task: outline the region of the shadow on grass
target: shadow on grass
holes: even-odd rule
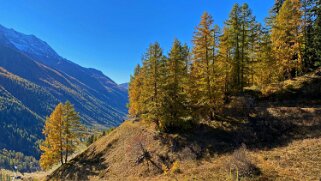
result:
[[[97,176],[101,175],[101,172],[107,169],[109,165],[105,164],[105,159],[103,158],[104,154],[103,155],[104,151],[99,153],[99,154],[96,153],[96,149],[95,148],[90,151],[90,153],[85,152],[81,154],[67,163],[63,165],[56,170],[49,176],[48,175],[47,180],[79,180],[89,180],[89,177],[93,176]]]
[[[240,148],[242,144],[246,145],[248,149],[253,150],[259,149],[264,150],[270,149],[287,145],[294,140],[309,138],[316,138],[321,136],[321,109],[315,109],[311,112],[309,109],[295,108],[289,108],[290,110],[286,108],[275,108],[278,114],[266,108],[261,108],[256,110],[244,121],[237,121],[237,119],[225,118],[225,121],[219,122],[221,126],[213,126],[211,122],[200,124],[189,133],[179,133],[178,136],[172,136],[165,134],[160,134],[159,137],[162,143],[170,146],[172,152],[182,153],[185,149],[187,154],[182,154],[180,158],[185,159],[189,157],[197,159],[207,158],[205,157],[227,153],[231,153]]]

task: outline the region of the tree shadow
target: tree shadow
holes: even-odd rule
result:
[[[67,163],[64,164],[47,177],[47,180],[89,180],[91,176],[94,176],[105,175],[101,173],[101,172],[106,170],[109,166],[105,163],[105,159],[104,156],[105,150],[97,154],[96,150],[96,146],[94,148],[89,151],[91,152],[85,152],[79,155]]]
[[[293,141],[308,138],[316,138],[321,137],[321,109],[298,108],[279,108],[261,107],[252,111],[247,118],[242,117],[241,119],[235,118],[226,118],[222,121],[220,126],[216,126],[210,125],[214,122],[201,123],[190,132],[188,133],[179,133],[178,136],[172,137],[166,134],[160,134],[159,138],[162,144],[166,144],[170,146],[172,152],[176,152],[182,160],[188,158],[201,159],[210,156],[233,152],[238,149],[244,144],[246,145],[248,149],[255,150],[259,149],[264,150],[285,146]]]

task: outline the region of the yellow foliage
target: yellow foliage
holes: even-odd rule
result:
[[[178,173],[180,170],[180,165],[179,161],[175,161],[172,165],[170,169],[170,173],[173,174]]]
[[[167,175],[169,170],[167,166],[165,164],[161,164],[162,170],[164,175]]]
[[[301,71],[302,65],[301,45],[302,39],[302,32],[300,31],[300,27],[302,23],[301,17],[302,15],[301,8],[301,4],[299,0],[286,0],[283,5],[279,12],[279,13],[276,17],[275,23],[273,27],[271,36],[273,52],[275,56],[278,66],[278,73],[281,80],[283,80],[286,78],[291,78],[291,74],[292,70],[295,70],[297,74]]]
[[[180,170],[180,165],[179,161],[174,161],[172,165],[169,167],[168,168],[165,164],[161,164],[163,172],[164,175],[173,174],[175,174],[179,172]]]
[[[45,140],[40,144],[40,149],[43,153],[40,158],[40,166],[45,170],[49,169],[55,164],[59,162],[64,163],[68,161],[68,156],[74,152],[76,144],[78,144],[80,139],[82,135],[83,128],[79,121],[79,116],[77,112],[75,112],[74,107],[67,101],[65,104],[59,103],[54,110],[50,116],[46,118],[45,126],[43,132],[45,136]]]

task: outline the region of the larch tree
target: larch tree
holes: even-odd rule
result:
[[[193,56],[193,62],[191,72],[191,79],[193,86],[191,90],[192,95],[193,99],[193,103],[194,109],[197,109],[205,117],[213,118],[215,105],[214,103],[215,99],[215,79],[214,75],[215,69],[215,55],[214,57],[215,49],[215,41],[213,33],[214,31],[213,19],[206,11],[202,16],[201,21],[194,33],[193,40],[193,48],[192,52]]]
[[[63,114],[62,118],[63,122],[63,137],[64,141],[63,146],[64,144],[64,149],[63,153],[65,157],[65,164],[68,160],[68,157],[73,153],[75,152],[76,148],[80,143],[81,140],[78,138],[82,138],[85,130],[79,120],[80,120],[79,113],[75,111],[75,109],[73,105],[68,101],[66,101],[66,102],[63,106]]]
[[[63,154],[64,149],[63,142],[63,104],[59,103],[54,110],[50,116],[46,119],[45,126],[43,133],[45,135],[45,139],[43,143],[40,145],[40,150],[44,152],[43,153],[40,158],[40,166],[45,170],[49,169],[53,165],[59,162],[64,163]]]
[[[231,62],[231,76],[228,76],[232,79],[229,81],[230,87],[230,92],[236,92],[240,90],[241,89],[240,84],[241,86],[241,34],[241,9],[239,5],[235,4],[233,7],[229,16],[229,19],[225,22],[226,30],[229,30],[228,35],[229,33],[228,42],[230,43],[232,50],[233,53],[231,57],[232,61]]]
[[[230,82],[231,78],[232,62],[232,53],[233,43],[229,37],[230,37],[229,33],[232,32],[226,27],[224,27],[223,32],[220,38],[219,51],[219,59],[221,63],[222,67],[224,67],[222,72],[224,72],[224,86],[223,93],[224,97],[223,99],[225,103],[228,99],[228,95],[229,96],[231,92],[229,91],[231,90],[230,86],[231,86]]]
[[[301,0],[302,2],[302,13],[303,11],[302,24],[303,37],[302,44],[303,63],[304,71],[306,72],[313,69],[314,67],[314,63],[316,59],[315,51],[313,43],[314,35],[314,31],[313,27],[315,19],[315,15],[316,0]]]
[[[275,0],[275,2],[272,8],[272,11],[274,15],[275,13],[275,18],[281,9],[283,5],[286,0]]]
[[[282,6],[285,1],[286,0],[275,0],[274,4],[269,13],[271,14],[269,16],[266,20],[268,26],[266,27],[270,29],[271,27],[272,29],[274,22],[275,24],[275,19],[279,12]]]
[[[276,17],[274,25],[272,29],[271,37],[273,50],[276,60],[279,66],[278,73],[281,80],[287,79],[297,75],[302,71],[302,61],[301,46],[302,36],[301,27],[302,23],[301,18],[302,14],[301,9],[301,4],[299,0],[286,0],[283,5]]]
[[[163,95],[162,89],[164,84],[164,74],[166,73],[164,70],[165,62],[166,60],[163,54],[162,48],[160,47],[159,43],[155,43],[150,46],[145,55],[143,62],[143,84],[141,94],[142,108],[141,108],[143,112],[142,115],[144,119],[156,122],[159,127],[159,120],[160,112],[159,108],[161,105],[161,99]]]
[[[278,66],[275,64],[274,55],[270,52],[272,52],[272,48],[271,37],[268,29],[261,29],[259,35],[259,39],[256,58],[255,71],[255,75],[254,84],[261,87],[268,84],[277,82],[278,78],[278,75],[275,70]]]
[[[258,36],[260,29],[260,25],[255,19],[248,5],[244,4],[241,6],[235,4],[230,14],[229,19],[225,23],[226,28],[225,31],[230,31],[224,33],[229,35],[227,38],[226,42],[229,42],[230,48],[232,53],[230,57],[232,61],[231,62],[232,67],[231,71],[230,82],[230,87],[232,92],[242,92],[245,87],[253,84],[253,80],[254,71],[252,63],[255,62],[257,50],[258,40]]]
[[[222,34],[220,27],[218,25],[214,25],[213,32],[213,37],[214,41],[212,49],[213,49],[213,58],[211,66],[212,68],[212,79],[211,84],[213,91],[212,90],[214,101],[214,107],[215,111],[217,111],[222,108],[221,107],[224,101],[223,101],[225,94],[224,95],[225,91],[224,92],[225,86],[224,87],[225,79],[225,66],[220,60],[219,47],[220,49],[220,42]]]
[[[256,54],[258,49],[257,44],[258,46],[258,42],[260,27],[260,25],[256,20],[252,13],[252,12],[249,7],[246,3],[241,6],[241,43],[240,48],[241,46],[241,59],[240,64],[241,69],[240,76],[241,77],[240,84],[241,91],[243,90],[245,86],[253,85],[254,80],[254,70],[253,65],[256,61]]]
[[[158,43],[151,44],[143,59],[142,67],[137,67],[131,79],[129,90],[130,101],[129,110],[130,115],[147,120],[155,121],[160,129],[166,131],[183,128],[188,119],[198,121],[202,119],[213,120],[222,105],[228,102],[230,95],[237,95],[244,92],[249,88],[261,88],[265,85],[296,76],[310,68],[321,64],[321,9],[321,0],[315,4],[315,0],[276,0],[266,27],[257,22],[255,17],[247,4],[240,5],[234,4],[222,33],[219,27],[214,25],[212,17],[207,13],[202,14],[201,20],[194,33],[193,40],[193,48],[191,52],[176,39],[168,56],[165,57]]]
[[[314,30],[313,45],[316,57],[314,62],[314,66],[321,66],[321,31],[321,0],[318,0],[315,7],[315,11],[316,19],[313,26]]]
[[[141,109],[141,95],[143,83],[143,76],[142,67],[141,69],[140,65],[137,65],[133,74],[130,79],[129,90],[129,115],[132,117],[138,117],[140,114],[142,110]]]
[[[189,53],[187,48],[181,44],[178,40],[175,40],[169,54],[168,60],[166,63],[166,75],[165,82],[163,88],[164,93],[161,107],[162,111],[160,125],[161,130],[169,131],[182,128],[189,125],[187,122],[190,121],[188,117],[189,113],[188,108],[187,94],[188,78],[188,74],[186,70],[187,66]]]
[[[67,101],[65,104],[59,103],[51,114],[46,120],[45,125],[43,132],[45,136],[45,140],[41,143],[40,148],[43,153],[40,159],[40,164],[43,169],[46,170],[50,168],[55,164],[59,163],[63,164],[68,161],[68,156],[74,152],[77,146],[80,142],[80,140],[83,135],[84,128],[79,121],[79,115],[74,109],[73,105]]]

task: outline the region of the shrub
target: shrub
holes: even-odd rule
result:
[[[258,167],[257,167],[251,162],[246,153],[247,151],[246,147],[245,145],[241,145],[243,146],[237,150],[233,153],[228,166],[229,167],[230,175],[233,179],[237,179],[240,177],[250,177],[260,175],[261,173]]]
[[[160,131],[170,133],[181,132],[192,129],[197,123],[196,121],[191,118],[193,117],[185,117],[183,118],[177,119],[161,118],[161,119],[158,126]]]

